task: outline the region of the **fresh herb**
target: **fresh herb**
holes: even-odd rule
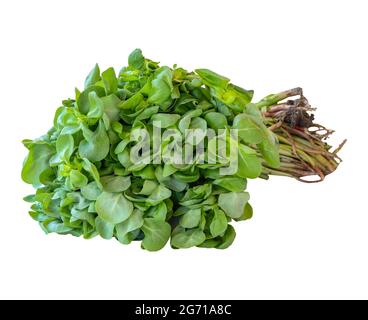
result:
[[[253,92],[231,84],[229,79],[206,69],[189,72],[182,68],[162,66],[144,57],[138,48],[129,55],[128,64],[117,75],[112,67],[102,72],[97,64],[86,77],[83,91],[76,90],[75,98],[64,100],[56,111],[53,126],[45,135],[37,139],[22,141],[29,152],[23,164],[22,179],[36,188],[35,194],[24,198],[31,203],[30,215],[46,233],[71,234],[89,239],[98,235],[105,239],[116,238],[122,245],[141,240],[141,247],[150,251],[160,250],[168,242],[175,248],[203,247],[224,249],[231,245],[235,237],[235,230],[230,223],[251,218],[253,213],[246,187],[248,178],[266,178],[270,175],[285,175],[301,179],[312,174],[322,178],[336,169],[340,159],[323,140],[330,134],[328,130],[313,123],[310,106],[299,88],[268,96],[257,103],[252,103]],[[190,159],[180,153],[183,164],[168,156],[179,149],[182,141],[186,147],[205,146],[195,150]],[[236,162],[235,170],[222,171]],[[231,134],[237,129],[238,139]],[[132,154],[137,155],[139,160],[132,159]],[[300,97],[283,102],[287,98]],[[218,138],[212,140],[211,133]]]

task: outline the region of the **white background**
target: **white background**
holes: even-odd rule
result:
[[[367,46],[367,1],[231,1],[201,1],[197,0],[175,1],[65,1],[27,1],[13,0],[0,3],[1,172],[0,255],[0,298],[46,298],[197,299],[235,299],[368,298],[368,282],[367,137],[366,124],[368,120],[367,91],[368,87]],[[51,126],[54,112],[64,98],[73,95],[74,86],[82,87],[85,76],[97,61],[103,69],[113,65],[117,70],[127,63],[127,55],[139,46],[147,57],[168,65],[176,63],[188,69],[207,67],[231,78],[233,82],[256,91],[256,98],[296,86],[302,86],[311,104],[319,108],[316,120],[338,131],[330,142],[336,144],[344,138],[349,140],[341,155],[345,160],[337,171],[320,184],[308,185],[286,178],[273,178],[269,181],[250,181],[249,187],[255,212],[253,220],[236,224],[237,237],[233,246],[224,251],[199,249],[173,250],[168,246],[160,252],[152,253],[141,250],[138,243],[127,246],[97,238],[89,241],[69,236],[45,235],[34,221],[27,215],[28,205],[21,198],[32,192],[32,188],[21,181],[19,172],[27,150],[19,142],[25,138],[34,138],[44,133]]]

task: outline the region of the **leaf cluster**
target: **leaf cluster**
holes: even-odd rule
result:
[[[230,83],[229,79],[204,68],[191,72],[176,66],[170,68],[143,57],[141,50],[137,49],[129,55],[128,64],[117,73],[112,67],[102,72],[96,64],[85,80],[84,91],[75,90],[75,97],[63,101],[61,106],[56,110],[52,128],[39,139],[22,141],[29,152],[23,164],[22,179],[33,186],[37,191],[24,199],[31,203],[30,216],[37,221],[46,233],[71,234],[89,239],[98,235],[105,239],[114,238],[124,245],[140,240],[142,248],[151,251],[161,250],[169,240],[173,248],[203,247],[224,249],[231,245],[235,237],[235,231],[230,222],[249,219],[252,215],[252,208],[249,203],[249,194],[245,191],[248,178],[257,178],[261,173],[263,161],[276,168],[279,164],[278,143],[274,135],[264,125],[261,113],[251,102],[253,91],[243,89]],[[152,123],[159,121],[162,128],[177,129],[183,136],[186,129],[238,129],[240,138],[238,142],[238,169],[233,175],[222,176],[219,171],[224,163],[200,163],[195,161],[191,164],[179,165],[172,163],[133,163],[129,156],[132,149],[139,148],[140,141],[135,140],[134,130],[143,128],[152,134]],[[170,141],[163,140],[161,144],[162,149],[170,147]]]

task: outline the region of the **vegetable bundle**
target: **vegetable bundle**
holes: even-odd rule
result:
[[[299,88],[268,96],[256,103],[252,103],[253,91],[244,89],[230,83],[229,79],[206,69],[189,72],[176,66],[170,68],[144,58],[140,50],[136,49],[129,55],[128,64],[117,75],[112,67],[101,73],[97,64],[87,76],[83,92],[76,89],[75,98],[64,100],[56,111],[53,126],[45,135],[37,139],[22,141],[29,152],[23,164],[22,179],[36,188],[36,193],[24,198],[32,203],[30,215],[46,233],[70,234],[88,239],[98,235],[105,239],[115,238],[124,245],[139,240],[143,249],[154,251],[161,249],[169,240],[173,248],[205,247],[222,249],[232,245],[236,232],[230,222],[251,219],[253,210],[249,202],[249,193],[245,191],[248,178],[266,178],[270,175],[290,176],[301,180],[309,176],[318,176],[320,180],[336,169],[340,161],[336,153],[341,147],[332,152],[323,140],[332,132],[313,122],[312,109]]]

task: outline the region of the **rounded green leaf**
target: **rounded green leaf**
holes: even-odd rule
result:
[[[152,193],[148,198],[147,197],[146,203],[152,206],[154,206],[158,204],[164,200],[170,198],[171,194],[172,194],[170,189],[166,188],[164,185],[160,184]]]
[[[112,238],[113,237],[114,225],[113,223],[108,223],[110,222],[105,221],[98,216],[97,218],[96,216],[95,223],[96,229],[100,236],[105,239],[108,240]]]
[[[280,166],[280,162],[279,145],[276,137],[272,132],[268,132],[267,139],[263,141],[259,144],[257,146],[264,159],[266,160],[267,164],[273,168],[277,168]]]
[[[81,192],[83,196],[84,197],[89,200],[96,200],[98,197],[102,192],[96,181],[94,181],[81,188]]]
[[[142,241],[142,247],[149,251],[157,251],[163,248],[169,239],[171,231],[171,225],[166,222],[152,218],[145,218],[143,226],[141,228],[144,234],[144,238]]]
[[[228,227],[223,237],[221,237],[221,244],[220,244],[215,248],[220,249],[225,249],[229,247],[233,242],[235,238],[236,234],[235,230],[232,225],[228,225]]]
[[[260,175],[262,171],[262,167],[260,159],[257,156],[256,152],[252,149],[240,143],[238,147],[238,167],[237,174],[239,177],[246,178],[256,178]]]
[[[135,50],[131,52],[129,56],[128,61],[129,66],[130,66],[136,69],[140,69],[144,66],[144,62],[145,60],[143,55],[141,49],[135,49]]]
[[[80,172],[76,170],[71,170],[70,175],[70,181],[72,185],[76,188],[80,188],[86,186],[88,182],[88,178]]]
[[[106,157],[109,152],[110,142],[106,131],[103,126],[102,122],[100,122],[96,131],[92,135],[92,136],[85,140],[81,141],[79,148],[79,152],[82,158],[86,158],[91,161],[94,162],[102,160]]]
[[[166,218],[168,210],[167,206],[165,202],[162,202],[156,206],[150,207],[146,214],[147,217],[156,218],[154,219],[158,220],[166,221]]]
[[[227,216],[231,217],[232,218],[238,218],[242,216],[244,212],[246,205],[249,200],[250,197],[248,192],[232,192],[228,193],[224,193],[219,195],[218,202],[219,206],[223,209]]]
[[[124,239],[128,233],[137,229],[141,228],[144,222],[143,216],[143,212],[137,209],[135,209],[128,219],[127,219],[121,223],[120,223],[115,226],[116,230],[116,235],[119,241],[121,240],[125,241]]]
[[[91,107],[89,98],[89,94],[92,92],[96,92],[97,96],[101,97],[105,95],[105,90],[101,86],[97,86],[91,85],[93,86],[90,86],[82,92],[79,96],[77,100],[77,104],[79,111],[83,114],[87,114],[89,111]]]
[[[243,113],[236,116],[233,121],[233,128],[238,130],[238,136],[246,143],[257,144],[261,142],[265,139],[265,127],[258,122],[256,118],[247,114]]]
[[[204,233],[201,229],[197,228],[185,231],[180,231],[174,234],[171,239],[171,244],[173,247],[180,248],[189,248],[194,246],[198,246],[206,240],[206,237]]]
[[[128,200],[121,194],[115,193],[103,192],[98,197],[96,201],[95,208],[99,216],[105,221],[113,224],[117,224],[127,219],[131,214],[133,210],[133,204]]]
[[[205,119],[207,122],[209,127],[215,129],[226,129],[224,128],[228,125],[226,117],[221,113],[217,112],[210,112],[205,115]]]
[[[193,228],[198,226],[201,220],[201,209],[192,209],[190,210],[189,210],[180,217],[180,225],[185,228]]]
[[[247,203],[244,209],[243,215],[238,218],[237,218],[233,220],[240,221],[246,220],[252,218],[253,214],[253,210],[252,206],[248,203]]]
[[[122,192],[126,190],[130,187],[131,183],[130,176],[115,176],[111,175],[109,176],[105,176],[100,179],[101,183],[105,192]]]
[[[60,159],[64,161],[68,161],[72,154],[74,150],[74,140],[72,135],[70,134],[63,134],[58,137],[56,141],[56,148],[57,154]]]
[[[155,126],[159,128],[167,128],[174,125],[180,118],[180,115],[176,114],[157,113],[152,116],[151,119],[152,122],[155,122]]]
[[[40,183],[39,177],[41,173],[49,167],[49,160],[54,151],[52,147],[47,144],[31,144],[29,147],[29,153],[23,164],[22,172],[21,174],[23,181],[27,183],[36,185]]]

